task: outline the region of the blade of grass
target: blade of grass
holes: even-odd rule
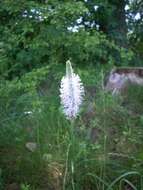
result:
[[[138,190],[129,180],[125,179],[121,180],[123,181],[129,185],[133,190]]]
[[[140,173],[139,172],[131,171],[132,172],[127,172],[121,175],[117,178],[108,186],[107,190],[111,190],[112,187],[123,178],[131,175],[139,175],[140,177]]]
[[[106,181],[96,175],[91,173],[87,173],[86,176],[90,176],[94,178],[95,179],[96,179],[100,182],[105,186],[108,187],[110,185],[106,182],[104,182]]]

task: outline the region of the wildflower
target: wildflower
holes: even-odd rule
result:
[[[60,93],[61,103],[63,107],[63,111],[67,118],[70,119],[76,118],[77,115],[79,111],[80,106],[82,102],[84,93],[84,89],[83,84],[82,84],[79,76],[74,73],[71,64],[72,63],[68,60],[66,63],[66,75],[62,78],[61,82]]]

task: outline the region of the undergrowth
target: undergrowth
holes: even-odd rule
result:
[[[76,120],[72,123],[66,120],[60,108],[58,87],[62,72],[54,79],[54,72],[49,69],[42,78],[38,79],[34,77],[38,73],[32,73],[28,75],[29,82],[26,77],[15,82],[9,82],[1,87],[1,103],[2,107],[1,112],[0,149],[0,188],[5,189],[11,184],[15,183],[20,185],[22,190],[44,190],[42,189],[55,190],[120,190],[127,189],[139,190],[143,189],[142,177],[143,173],[142,169],[143,161],[142,143],[143,141],[143,121],[142,108],[143,104],[142,97],[142,91],[131,88],[125,97],[113,97],[110,93],[104,92],[103,85],[104,72],[94,71],[87,74],[87,71],[80,70],[81,76],[85,85],[86,93],[85,101],[80,114]],[[27,148],[27,143],[33,143],[36,147],[32,149]],[[14,87],[17,83],[17,88]]]

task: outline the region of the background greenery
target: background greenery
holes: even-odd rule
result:
[[[49,189],[84,190],[105,190],[142,189],[143,159],[142,147],[143,139],[143,100],[142,95],[143,89],[138,87],[131,87],[128,92],[124,97],[113,97],[102,89],[105,75],[115,66],[142,66],[143,50],[143,37],[142,33],[143,19],[143,3],[139,0],[127,1],[129,0],[88,0],[84,1],[80,0],[37,0],[33,1],[29,0],[2,0],[0,4],[0,81],[0,119],[1,123],[0,130],[0,188],[14,190],[14,185],[18,188],[24,190],[34,189],[39,190]],[[86,94],[80,116],[76,120],[72,125],[64,118],[60,106],[59,91],[60,81],[65,72],[65,62],[71,58],[75,72],[79,74],[85,86]],[[26,142],[34,142],[37,146],[36,150],[31,151],[26,148]]]

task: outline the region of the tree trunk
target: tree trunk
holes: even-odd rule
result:
[[[99,20],[100,30],[102,30],[104,32],[120,46],[125,47],[127,47],[127,32],[126,15],[125,10],[126,0],[108,0],[108,5],[104,7],[100,7],[99,10],[101,15],[102,13],[102,19]]]

